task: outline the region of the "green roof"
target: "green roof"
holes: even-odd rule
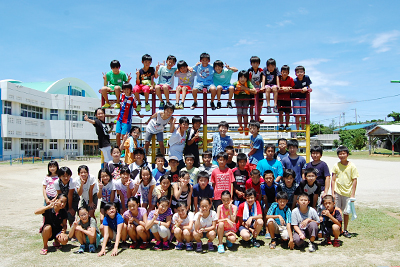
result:
[[[56,82],[28,82],[26,83],[19,83],[19,85],[26,87],[43,92],[45,92],[51,85],[55,83]]]

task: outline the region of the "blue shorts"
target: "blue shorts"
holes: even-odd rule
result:
[[[229,92],[229,87],[233,85],[224,86],[218,85],[222,87],[221,95],[222,94],[228,94]]]
[[[116,128],[116,133],[123,134],[123,135],[128,134],[131,128],[131,124],[121,123],[123,122],[117,121]]]
[[[206,88],[208,92],[210,92],[210,88],[212,87],[216,87],[215,86],[214,84],[206,85],[201,84],[203,83],[198,83],[197,85],[192,88],[196,89],[201,90],[204,88]]]
[[[153,134],[154,135],[156,135],[156,138],[158,142],[162,142],[163,140],[163,132],[156,133],[154,134],[147,132],[145,134],[144,141],[147,142],[151,142]]]
[[[96,233],[96,241],[94,245],[96,249],[97,247],[98,249],[98,247],[100,243],[101,235],[98,233]],[[85,236],[86,240],[86,245],[89,245],[90,243],[88,236]]]
[[[294,110],[293,114],[299,115],[302,114],[300,115],[305,115],[306,113],[306,108],[298,108],[294,107],[293,110]],[[306,107],[306,100],[293,100],[293,106],[297,106]]]

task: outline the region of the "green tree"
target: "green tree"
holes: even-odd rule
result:
[[[346,146],[350,149],[356,149],[358,150],[363,148],[364,147],[367,140],[366,134],[366,130],[364,129],[357,129],[355,130],[342,130],[339,132],[340,142],[341,144]]]
[[[391,113],[387,115],[387,117],[391,117],[395,120],[393,121],[400,121],[400,113],[392,111]]]

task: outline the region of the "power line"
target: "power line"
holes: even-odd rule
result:
[[[335,103],[327,102],[322,102],[322,103],[320,102],[319,104],[347,104],[352,103],[365,102],[379,100],[387,98],[390,98],[400,96],[400,94],[396,94],[396,95],[380,97],[378,98],[362,100],[349,101],[345,102],[339,102]]]

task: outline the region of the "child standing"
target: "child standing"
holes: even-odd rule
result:
[[[115,188],[117,192],[120,197],[121,205],[121,212],[122,214],[126,211],[127,207],[127,201],[132,195],[132,190],[134,187],[134,183],[132,179],[130,177],[130,173],[131,173],[128,167],[122,167],[120,173],[120,179],[115,182]],[[106,214],[106,209],[105,212]]]
[[[208,238],[208,251],[214,251],[213,243],[212,243],[216,236],[216,231],[215,233],[216,225],[218,219],[217,215],[215,211],[211,209],[212,204],[210,199],[206,198],[203,198],[200,203],[200,210],[195,214],[194,219],[194,231],[193,236],[197,243],[196,252],[203,253],[201,238]]]
[[[232,195],[233,191],[233,186],[234,178],[232,170],[226,166],[228,156],[225,152],[221,152],[217,154],[218,168],[213,171],[211,177],[211,182],[214,189],[214,198],[213,202],[215,209],[222,204],[221,197],[221,193],[227,189]]]
[[[224,67],[224,63],[220,60],[218,60],[214,62],[213,67],[214,68],[213,81],[214,84],[217,88],[217,109],[221,109],[221,94],[225,94],[229,93],[229,99],[227,103],[227,107],[232,109],[232,105],[231,102],[234,92],[234,88],[231,84],[231,77],[233,73],[238,71],[238,69],[234,67],[231,67],[225,63],[225,69]],[[215,106],[213,102],[211,102],[211,106],[212,110],[215,110]]]
[[[303,91],[299,93],[293,93],[291,94],[291,98],[300,98],[298,99],[293,100],[293,106],[298,106],[294,108],[294,114],[297,115],[302,115],[301,117],[297,116],[295,117],[297,130],[299,130],[300,124],[300,118],[303,131],[305,129],[306,101],[304,98],[306,97],[305,94],[310,88],[311,83],[312,83],[308,75],[305,75],[305,68],[302,66],[297,66],[295,69],[295,73],[297,77],[294,80],[294,85],[295,83],[294,89],[300,89]]]
[[[175,121],[175,117],[173,120],[173,123],[171,124],[170,131],[172,133],[170,138],[168,141],[170,147],[168,153],[170,157],[174,156],[178,158],[179,162],[178,170],[181,170],[185,165],[184,161],[183,160],[183,153],[185,146],[186,140],[187,130],[189,126],[189,121],[187,117],[181,117],[179,120],[179,126],[176,130],[174,125]]]
[[[87,114],[84,115],[84,120],[92,124],[96,129],[96,133],[98,137],[98,140],[99,148],[103,154],[104,158],[104,162],[108,162],[112,160],[111,153],[110,132],[112,131],[112,127],[109,127],[105,122],[105,111],[101,108],[97,108],[95,111],[96,119],[92,120],[88,118]]]
[[[224,152],[227,153],[228,157],[227,163],[227,167],[233,170],[233,169],[237,167],[237,163],[233,161],[233,157],[235,153],[235,150],[233,146],[227,146],[226,148],[225,146]]]
[[[145,100],[145,108],[146,112],[150,111],[151,108],[149,102],[148,103],[149,97],[149,93],[153,90],[154,82],[155,71],[153,67],[150,67],[150,66],[152,62],[152,58],[150,55],[146,54],[142,56],[142,60],[143,68],[142,68],[138,71],[136,71],[136,84],[133,89],[133,91],[138,102],[138,104],[136,108],[136,111],[140,111],[141,107],[140,94],[144,94]]]
[[[192,127],[188,130],[187,134],[186,145],[183,153],[184,155],[189,154],[193,154],[195,158],[194,159],[194,166],[197,168],[201,167],[200,166],[199,153],[199,148],[198,144],[202,141],[202,139],[199,135],[199,130],[201,126],[202,122],[202,118],[201,117],[196,115],[192,119]]]
[[[164,109],[165,104],[162,98],[162,92],[164,93],[166,100],[167,103],[169,103],[169,91],[173,89],[174,87],[174,75],[177,69],[172,67],[176,64],[176,57],[172,55],[169,55],[166,60],[167,61],[162,64],[158,64],[156,67],[155,78],[159,78],[158,83],[155,87],[156,94],[160,101],[159,109],[161,110]],[[166,66],[165,65],[166,62]]]
[[[233,183],[233,205],[238,206],[245,201],[245,197],[244,196],[246,188],[246,181],[250,179],[250,175],[249,171],[245,169],[247,162],[247,157],[244,153],[240,153],[237,155],[237,159],[238,167],[233,170],[233,173],[235,181]]]
[[[317,177],[316,181],[318,182],[321,187],[321,194],[320,198],[322,199],[326,194],[327,196],[330,186],[330,181],[331,183],[329,168],[325,162],[321,160],[322,154],[322,147],[318,146],[313,146],[310,151],[313,161],[309,163],[306,165],[306,169],[311,168],[315,168],[317,171]]]
[[[251,178],[247,180],[245,186],[246,186],[246,190],[250,188],[253,188],[256,192],[256,200],[261,203],[262,197],[261,185],[265,183],[264,179],[260,176],[260,171],[256,169],[254,169],[250,172]]]
[[[282,191],[281,190],[280,186],[276,183],[274,181],[274,176],[272,171],[271,170],[267,170],[264,174],[264,181],[265,181],[261,186],[261,191],[265,214],[268,210],[273,202],[275,202],[276,195],[278,191]]]
[[[161,110],[153,114],[146,123],[147,124],[146,129],[145,138],[145,150],[147,154],[149,148],[151,139],[153,135],[156,135],[159,145],[161,154],[165,154],[163,139],[164,141],[163,135],[164,129],[167,124],[170,123],[170,127],[174,127],[173,125],[174,121],[172,116],[174,112],[174,105],[168,102],[165,106],[165,108],[163,104],[163,111]]]
[[[98,190],[98,186],[97,181],[95,177],[89,174],[89,170],[86,165],[82,165],[78,167],[78,171],[79,177],[75,178],[76,189],[79,196],[82,196],[81,206],[86,208],[89,213],[90,217],[95,218],[94,214],[97,207],[98,198],[97,194]]]
[[[351,238],[351,234],[348,232],[347,228],[349,219],[349,215],[346,211],[346,206],[350,204],[349,201],[355,201],[355,194],[356,190],[357,182],[359,175],[358,171],[356,167],[353,163],[348,160],[349,151],[347,147],[343,146],[339,146],[337,150],[337,154],[340,161],[334,165],[332,172],[332,194],[335,199],[336,205],[343,211],[344,221],[344,230],[343,235],[348,238]]]
[[[218,253],[224,253],[225,251],[223,244],[223,237],[226,236],[226,244],[229,249],[236,241],[236,221],[237,207],[232,204],[232,200],[231,196],[230,191],[224,190],[221,195],[222,205],[218,206],[217,211],[218,223],[217,228],[219,244],[218,247]]]
[[[290,130],[289,124],[290,120],[291,107],[290,95],[289,91],[293,88],[295,84],[294,83],[293,78],[290,77],[289,74],[290,69],[288,65],[283,65],[281,68],[281,74],[279,77],[279,81],[280,85],[278,93],[278,99],[279,121],[280,127],[279,125],[279,130]],[[285,113],[285,121],[286,125],[284,128],[283,121],[283,113]]]
[[[69,238],[76,237],[80,244],[80,248],[75,252],[79,254],[84,252],[87,248],[90,253],[95,253],[96,250],[100,243],[100,232],[97,226],[95,218],[89,216],[89,211],[83,206],[79,208],[78,213],[79,217],[79,221],[74,221],[74,222],[69,232]]]
[[[275,157],[275,147],[274,145],[269,143],[265,146],[266,158],[259,161],[257,165],[257,169],[261,172],[259,173],[264,175],[264,174],[267,170],[271,170],[272,171],[275,178],[275,182],[278,183],[281,179],[283,172],[283,168],[281,162],[278,161]]]
[[[304,157],[297,155],[298,147],[298,141],[294,139],[293,140],[289,140],[288,143],[289,156],[283,159],[281,162],[284,169],[291,169],[295,171],[296,175],[295,179],[296,183],[300,183],[303,179],[302,177],[306,164]]]
[[[44,218],[43,226],[40,229],[40,233],[42,234],[43,244],[43,248],[40,253],[42,255],[47,255],[48,249],[48,241],[55,239],[55,243],[54,241],[53,244],[56,248],[60,249],[62,245],[66,245],[68,241],[68,235],[66,234],[67,224],[67,219],[68,215],[64,208],[66,207],[67,201],[67,196],[61,193],[56,196],[56,198],[50,201],[49,205],[44,206],[36,210],[34,214],[42,214]]]
[[[259,68],[260,62],[261,64],[260,58],[256,56],[251,56],[250,61],[252,67],[248,69],[249,75],[249,79],[256,90],[257,90],[258,94],[258,107],[257,114],[260,115],[261,113],[265,88],[261,86],[262,78],[261,80],[263,69]],[[253,116],[254,114],[254,108],[255,100],[250,100],[250,112],[251,120],[255,119],[254,118]],[[259,122],[261,123],[264,121],[260,119]]]
[[[161,249],[165,250],[169,250],[169,239],[171,235],[171,231],[170,231],[172,215],[173,215],[171,208],[169,208],[169,199],[166,197],[161,197],[157,202],[157,209],[153,210],[149,213],[148,219],[146,225],[146,230],[150,230],[154,237],[157,242],[154,247],[155,250],[159,250]]]
[[[276,159],[281,162],[283,159],[284,158],[289,156],[289,152],[287,150],[287,140],[284,138],[280,138],[282,139],[278,139],[278,151],[276,153]]]
[[[112,105],[109,104],[108,96],[108,92],[109,93],[115,94],[117,101],[117,103],[114,108],[119,110],[120,106],[120,96],[121,88],[124,82],[125,82],[129,83],[131,79],[131,74],[127,75],[126,74],[126,73],[120,70],[121,65],[119,61],[117,60],[113,60],[110,64],[111,70],[105,74],[106,73],[102,73],[103,75],[104,85],[101,89],[101,93],[106,103],[105,104],[102,108],[108,108]]]
[[[213,164],[212,157],[212,152],[209,150],[207,150],[202,153],[203,166],[202,164],[199,168],[199,171],[204,171],[208,173],[209,175],[209,177],[211,177],[212,171],[218,167],[217,165]]]
[[[139,172],[139,176],[137,176],[133,182],[134,182],[134,187],[132,191],[132,196],[135,196],[137,193],[141,196],[140,200],[141,204],[141,207],[146,208],[149,212],[154,209],[155,206],[157,201],[157,196],[154,190],[156,185],[156,181],[155,180],[152,176],[151,171],[148,167],[141,167]]]
[[[293,206],[293,202],[295,205],[296,201],[295,199],[294,201],[294,195],[296,188],[297,190],[298,185],[295,181],[295,173],[294,171],[290,169],[286,169],[283,173],[283,177],[280,184],[280,187],[283,192],[287,193],[288,197],[288,204],[287,202],[288,207],[292,208]]]
[[[192,241],[193,239],[193,222],[194,216],[193,212],[190,212],[187,203],[179,201],[176,206],[177,212],[173,215],[172,220],[173,225],[172,230],[177,241],[177,245],[175,247],[176,250],[182,250],[184,245],[183,241],[186,241],[186,251],[193,251]]]
[[[141,132],[140,128],[137,126],[133,126],[130,131],[129,135],[124,138],[123,143],[120,148],[121,151],[121,149],[125,149],[125,162],[128,166],[129,165],[134,162],[134,160],[133,153],[135,149],[139,148],[139,146],[138,139]]]
[[[119,158],[121,158],[121,151],[119,147],[118,146],[114,146],[111,151],[112,161],[108,162],[105,166],[110,172],[115,180],[120,179],[120,169],[124,166],[129,166]]]
[[[196,77],[197,85],[193,88],[192,92],[194,101],[190,109],[192,110],[196,108],[198,104],[197,101],[197,93],[205,88],[210,92],[211,92],[211,108],[214,105],[214,110],[216,106],[213,103],[216,93],[216,88],[213,84],[213,77],[214,71],[213,67],[209,64],[210,60],[210,55],[207,53],[202,53],[200,56],[200,62],[199,62],[193,67],[193,71],[196,72]]]
[[[128,209],[123,215],[124,221],[126,225],[128,234],[132,241],[132,243],[130,246],[131,249],[135,249],[137,245],[137,241],[139,238],[142,240],[142,244],[139,249],[147,249],[148,243],[150,236],[150,232],[145,229],[147,221],[147,212],[146,208],[139,207],[139,201],[136,197],[132,197],[128,199]]]
[[[304,174],[306,179],[301,181],[294,194],[294,199],[297,199],[297,196],[301,194],[307,194],[309,198],[310,206],[316,209],[318,201],[319,196],[321,193],[321,187],[317,180],[316,182],[317,175],[317,171],[313,168],[308,168],[310,169],[306,169]],[[294,206],[291,207],[294,209]]]
[[[192,90],[194,82],[194,78],[196,77],[196,71],[195,73],[191,67],[189,71],[188,65],[184,60],[180,60],[177,64],[178,69],[175,73],[175,76],[178,77],[178,85],[176,88],[176,100],[175,109],[183,109],[185,100],[187,94]],[[179,102],[181,91],[182,93],[182,100],[183,101]]]
[[[117,196],[115,194],[116,192],[115,183],[112,178],[111,174],[108,169],[103,168],[99,170],[98,177],[99,183],[98,181],[99,188],[98,195],[97,193],[98,199],[101,199],[100,210],[100,223],[104,222],[103,221],[105,212],[104,211],[104,207],[107,203],[112,202],[116,202],[118,207],[119,205],[119,200]]]
[[[198,168],[194,167],[194,155],[190,154],[187,154],[185,157],[185,161],[186,167],[182,168],[182,170],[186,171],[189,173],[190,179],[190,184],[193,186],[198,183],[197,182],[197,181],[199,170]]]
[[[203,198],[207,198],[211,200],[211,202],[214,197],[214,191],[213,187],[209,184],[209,179],[210,177],[208,173],[204,171],[200,171],[198,175],[198,183],[196,183],[193,187],[193,197],[195,212],[198,212],[200,203]]]
[[[321,213],[320,217],[321,225],[322,232],[324,233],[327,243],[327,244],[331,244],[331,236],[334,236],[333,245],[335,247],[339,247],[340,245],[339,239],[338,239],[342,229],[342,219],[341,210],[335,206],[334,198],[330,195],[326,195],[323,199],[323,205],[325,209]]]
[[[308,195],[304,194],[300,194],[298,197],[297,202],[299,206],[292,211],[291,224],[294,230],[293,239],[297,247],[302,247],[305,238],[308,237],[310,241],[309,246],[309,252],[313,252],[316,250],[314,242],[317,236],[318,232],[318,226],[320,222],[317,212],[313,208],[308,206],[309,204],[309,200]]]
[[[225,121],[221,121],[218,125],[218,133],[214,133],[212,138],[213,146],[212,150],[213,164],[218,165],[217,160],[217,156],[220,152],[224,152],[225,147],[229,146],[233,146],[233,141],[230,136],[227,135],[228,130],[229,128],[229,124]]]
[[[247,112],[249,107],[249,102],[253,97],[252,95],[256,94],[257,92],[253,85],[249,80],[249,72],[243,70],[238,73],[238,81],[233,83],[233,85],[235,88],[234,92],[235,96],[235,102],[237,109],[237,115],[239,126],[238,131],[241,133],[245,132],[245,135],[248,135],[249,131],[249,128],[247,128],[248,122],[248,116]],[[244,122],[244,128],[242,127]]]
[[[264,142],[262,137],[259,133],[260,125],[260,123],[255,121],[251,121],[249,125],[251,135],[250,138],[250,152],[248,153],[250,168],[251,170],[256,168],[259,161],[260,161],[265,158],[264,157],[263,150],[264,146]]]
[[[156,167],[156,168],[152,170],[152,175],[156,182],[156,186],[160,184],[159,179],[165,174],[167,170],[164,168],[165,160],[165,156],[161,154],[157,154],[155,159]]]
[[[273,93],[274,103],[274,107],[273,109],[274,113],[278,113],[277,103],[278,97],[278,90],[280,86],[278,76],[280,76],[280,72],[276,66],[276,61],[271,58],[267,60],[266,67],[263,71],[262,82],[262,86],[265,86],[267,105],[267,113],[271,113],[270,100],[270,95],[271,91]]]
[[[57,173],[59,169],[59,166],[57,161],[51,160],[48,164],[48,172],[47,176],[43,179],[42,186],[43,184],[43,190],[44,204],[45,206],[49,205],[51,200],[55,198],[57,196],[57,192],[54,186],[54,182],[58,179],[58,177]]]

